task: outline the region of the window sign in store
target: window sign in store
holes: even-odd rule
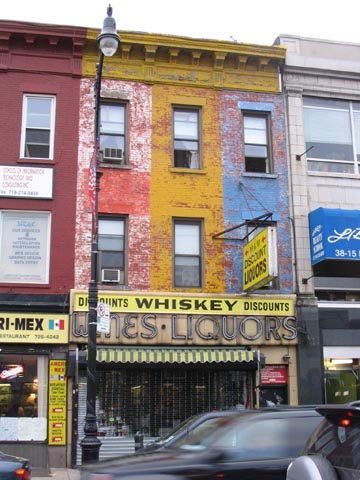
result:
[[[47,212],[9,211],[0,211],[0,282],[13,283],[18,283],[47,284],[49,280],[50,229],[51,225],[51,214]]]
[[[17,365],[15,366],[9,366],[8,368],[4,368],[0,373],[0,380],[10,380],[15,378],[24,373],[24,367],[21,365]]]
[[[0,165],[0,197],[15,197],[22,198],[45,199],[53,198],[53,169],[49,168],[26,166]]]
[[[50,360],[49,371],[49,436],[48,443],[51,445],[66,445],[66,360]]]

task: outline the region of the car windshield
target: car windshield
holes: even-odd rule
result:
[[[209,418],[205,421],[196,426],[193,430],[189,431],[188,434],[183,436],[176,440],[172,443],[171,448],[181,448],[192,449],[197,447],[202,449],[211,444],[212,442],[213,434],[218,431],[218,429],[227,424],[230,419],[238,415],[234,414],[234,416],[219,417]]]
[[[172,443],[171,448],[177,448],[189,450],[203,450],[210,447],[215,444],[215,442],[218,437],[220,430],[230,428],[230,425],[233,419],[238,417],[238,413],[230,416],[212,418],[200,424],[186,435]],[[228,435],[227,430],[225,430],[222,434],[226,436]]]
[[[165,445],[170,441],[177,435],[182,432],[187,430],[192,423],[199,417],[198,415],[194,415],[182,422],[173,429],[167,434],[164,436],[157,438],[154,443],[158,445]]]

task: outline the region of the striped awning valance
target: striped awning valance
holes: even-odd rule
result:
[[[187,364],[204,363],[223,363],[252,362],[257,359],[256,352],[235,348],[211,348],[207,347],[201,348],[165,348],[108,347],[97,347],[97,361],[109,363],[128,363],[132,364],[139,363],[167,363],[174,364],[183,363]]]

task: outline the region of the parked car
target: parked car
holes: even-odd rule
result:
[[[128,480],[138,478],[142,480],[153,478],[160,480],[200,479],[207,480],[218,478],[249,480],[265,479],[272,480],[285,479],[287,467],[293,458],[299,455],[306,440],[323,417],[312,408],[300,407],[296,408],[270,408],[255,410],[248,410],[238,413],[217,418],[197,435],[186,436],[175,446],[161,450],[146,451],[81,467],[81,480]]]
[[[10,455],[0,452],[0,480],[31,480],[31,468],[30,461],[26,459],[19,457]]]
[[[360,402],[355,402],[345,405],[323,406],[316,409],[324,418],[309,439],[304,448],[300,457],[296,458],[289,466],[287,474],[287,480],[356,480],[360,479]]]
[[[147,451],[154,450],[160,450],[174,446],[176,449],[179,442],[184,442],[193,435],[201,433],[204,428],[208,428],[219,418],[236,414],[236,410],[225,410],[223,411],[212,411],[194,415],[182,422],[176,427],[164,436],[160,437],[152,442],[145,445],[144,449],[140,449],[136,452],[140,453],[145,450]]]

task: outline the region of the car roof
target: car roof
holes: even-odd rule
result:
[[[318,412],[328,420],[334,423],[335,422],[337,423],[341,419],[348,418],[356,421],[360,421],[360,401],[348,403],[346,404],[342,404],[324,405],[316,407],[316,411]]]

